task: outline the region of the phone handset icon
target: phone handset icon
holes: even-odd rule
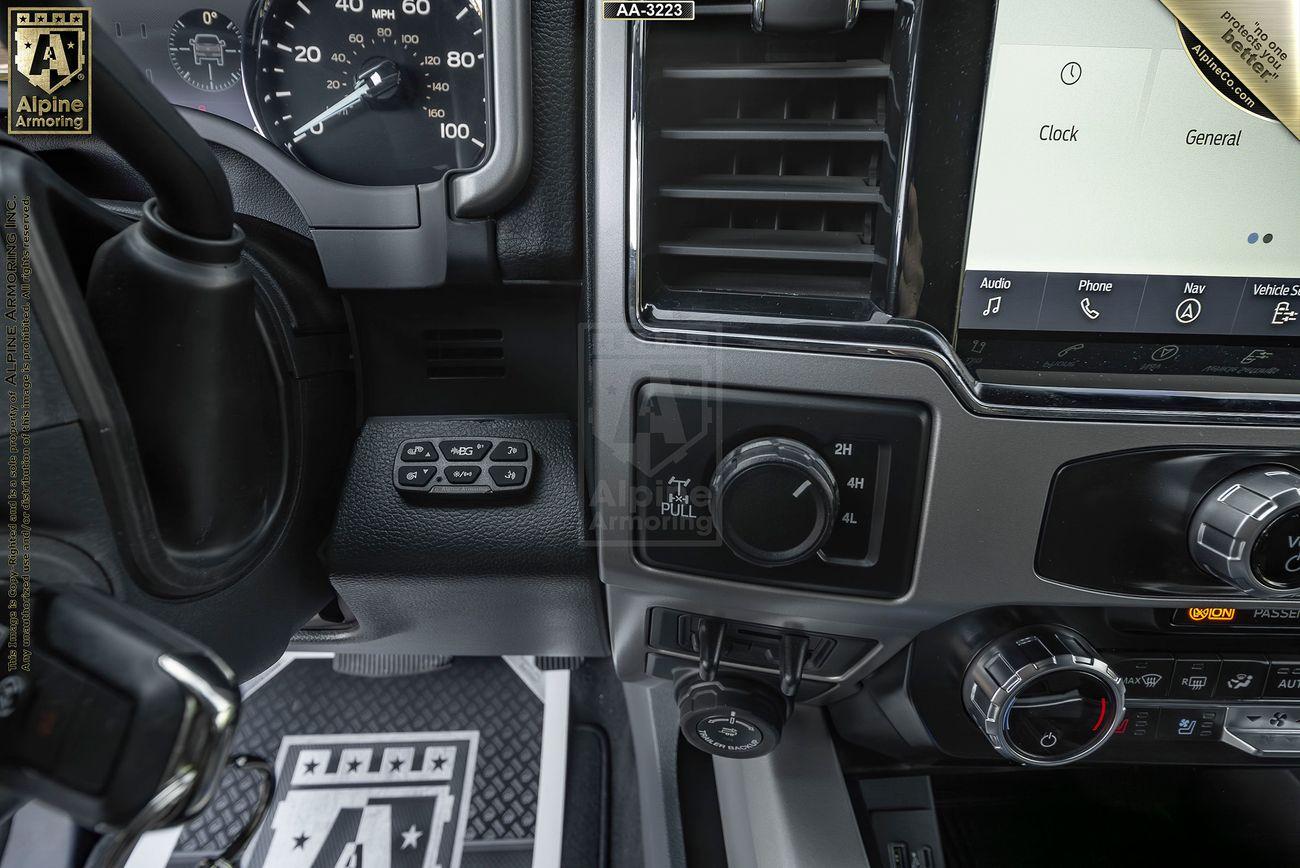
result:
[[[1080,303],[1080,307],[1085,316],[1091,320],[1095,320],[1101,316],[1101,312],[1093,308],[1090,297],[1084,297]]]

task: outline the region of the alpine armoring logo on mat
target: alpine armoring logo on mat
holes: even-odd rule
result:
[[[272,806],[245,868],[455,868],[460,864],[479,738],[477,731],[396,734],[296,735],[283,738],[277,762],[277,789]]]

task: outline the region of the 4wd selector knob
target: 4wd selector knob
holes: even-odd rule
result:
[[[1300,474],[1287,468],[1266,466],[1248,469],[1233,475],[1212,489],[1195,510],[1189,532],[1190,552],[1197,564],[1213,575],[1255,596],[1281,597],[1300,594]]]
[[[1123,715],[1124,691],[1122,680],[1077,633],[1062,627],[1040,626],[1010,634],[985,647],[969,666],[964,680],[963,697],[967,709],[997,752],[1007,758],[1027,765],[1056,766],[1072,762],[1091,754],[1110,738]]]
[[[812,448],[789,438],[767,438],[749,441],[728,453],[719,463],[711,482],[711,512],[720,537],[736,556],[760,566],[789,565],[811,556],[821,548],[832,531],[838,504],[838,490],[830,467]]]

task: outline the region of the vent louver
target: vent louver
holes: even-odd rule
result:
[[[758,34],[750,27],[750,3],[699,3],[695,23],[646,25],[641,31],[641,143],[639,275],[641,315],[661,319],[730,321],[753,316],[860,322],[888,303],[885,292],[896,174],[890,138],[899,121],[890,95],[895,3],[864,0],[856,28],[846,33],[810,36]]]
[[[504,335],[499,328],[449,328],[434,330],[426,330],[423,334],[426,368],[426,374],[429,379],[476,379],[504,377],[506,373]]]

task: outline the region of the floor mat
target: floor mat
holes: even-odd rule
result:
[[[336,674],[329,659],[296,659],[245,700],[233,751],[278,758],[277,814],[266,824],[244,861],[244,867],[386,864],[476,868],[530,864],[536,818],[542,749],[543,703],[507,663],[497,658],[464,658],[442,671],[412,676],[369,678]],[[209,808],[183,829],[168,866],[185,868],[217,853],[236,831],[255,803],[257,783],[251,775],[229,774]],[[366,847],[392,854],[392,858],[351,858]]]

